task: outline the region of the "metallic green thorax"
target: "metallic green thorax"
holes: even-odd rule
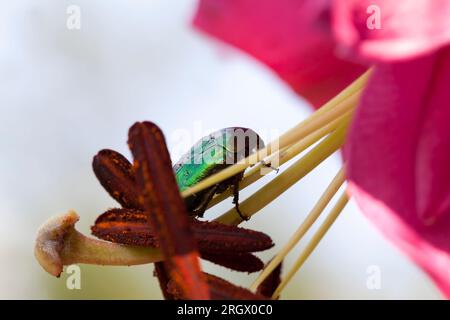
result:
[[[174,169],[178,185],[181,192],[194,185],[203,179],[227,167],[232,165],[253,153],[259,148],[263,147],[264,143],[261,139],[253,130],[245,128],[233,127],[223,129],[215,132],[203,138],[192,147],[189,152],[182,157],[179,162],[174,165]],[[242,178],[243,172],[217,185],[207,189],[186,199],[186,203],[189,211],[201,215],[214,194],[225,191],[229,186]]]

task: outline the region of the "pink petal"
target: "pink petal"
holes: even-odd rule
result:
[[[245,51],[267,65],[273,70],[295,90],[317,107],[321,105],[340,91],[363,72],[365,68],[335,56],[335,44],[330,31],[330,21],[329,0],[201,0],[194,21],[194,25],[206,32]]]
[[[377,61],[381,61],[410,58],[418,55],[430,53],[438,48],[450,43],[450,0],[410,0],[406,1],[396,0],[333,0],[333,29],[339,42],[349,49],[353,50],[362,57]],[[377,14],[380,18],[380,29],[374,28]]]
[[[350,182],[349,190],[363,211],[390,239],[410,256],[430,274],[445,295],[450,298],[450,91],[448,85],[450,81],[450,47],[446,47],[433,54],[417,59],[399,63],[381,65],[377,67],[362,97],[349,135],[345,153],[347,161],[347,171]]]

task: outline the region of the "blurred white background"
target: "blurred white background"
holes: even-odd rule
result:
[[[281,133],[312,112],[307,104],[295,95],[267,70],[246,56],[230,48],[212,41],[191,28],[190,21],[196,5],[196,0],[168,1],[55,1],[2,1],[0,5],[0,270],[0,298],[144,298],[160,298],[159,287],[152,275],[152,266],[120,267],[82,266],[82,290],[67,290],[65,273],[60,279],[53,278],[42,270],[33,257],[33,242],[37,227],[51,216],[74,208],[80,215],[79,230],[87,233],[96,216],[116,204],[102,189],[91,170],[91,158],[100,148],[112,148],[129,155],[126,145],[127,128],[138,120],[153,120],[166,132],[175,161],[181,151],[173,134],[185,130],[197,138],[209,130],[230,126],[246,126],[252,128],[269,140],[271,130]],[[306,298],[383,299],[440,298],[439,294],[427,277],[379,234],[351,203],[281,297],[287,299]],[[340,166],[340,158],[336,154],[244,226],[270,233],[277,247],[261,255],[266,261],[281,247],[305,216]],[[242,285],[249,285],[256,275],[244,275],[205,264],[206,269]],[[81,9],[81,30],[69,30],[66,26],[68,5],[78,5]],[[377,265],[381,271],[381,288],[373,291],[367,288],[367,267]],[[213,210],[219,213],[231,206],[231,200]],[[288,267],[292,264],[295,254],[285,262]],[[252,191],[246,190],[243,197]]]

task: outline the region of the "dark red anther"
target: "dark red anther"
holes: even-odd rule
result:
[[[259,271],[263,269],[264,265],[260,259],[254,255],[250,253],[213,253],[201,251],[201,257],[204,259],[227,268],[237,271],[250,273]]]
[[[158,278],[159,285],[165,300],[174,300],[175,298],[168,290],[168,285],[170,281],[170,277],[169,273],[166,269],[166,267],[167,263],[163,262],[158,262],[154,263],[155,270],[154,271],[155,276]]]
[[[196,243],[190,228],[188,214],[183,200],[180,195],[179,190],[172,169],[171,162],[163,134],[157,126],[150,122],[135,123],[130,129],[128,143],[134,158],[134,170],[140,194],[139,199],[149,219],[150,224],[155,230],[161,244],[161,248],[167,260],[168,272],[172,281],[175,283],[186,299],[209,299],[210,296],[208,286],[200,268]]]
[[[273,243],[270,237],[264,233],[239,227],[226,225],[216,222],[206,222],[190,219],[190,227],[200,250],[211,253],[241,253],[262,251],[272,247]],[[92,229],[93,234],[102,239],[115,242],[132,245],[159,247],[159,241],[157,238],[155,229],[150,226],[147,215],[143,211],[130,209],[112,209],[107,211],[98,217]]]
[[[231,226],[216,222],[207,222],[195,220],[192,220],[192,228],[198,240],[199,247],[214,253],[229,252],[255,252],[270,249],[274,245],[271,238],[264,233],[235,226]]]
[[[247,289],[235,285],[223,279],[213,275],[205,273],[210,290],[212,300],[267,300],[267,298],[257,293],[256,294]],[[168,285],[168,292],[172,294],[176,299],[187,299],[180,290],[175,282],[170,281]]]
[[[108,193],[125,208],[138,209],[143,209],[138,198],[138,191],[136,187],[136,183],[132,166],[130,162],[122,155],[115,151],[107,149],[99,151],[93,160],[93,170],[98,180]]]
[[[271,298],[273,294],[281,282],[282,263],[280,263],[258,287],[257,289],[257,293],[258,293],[269,298]]]

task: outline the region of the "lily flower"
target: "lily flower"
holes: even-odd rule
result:
[[[201,0],[193,24],[204,32],[242,49],[269,67],[298,93],[318,107],[342,90],[369,67],[373,68],[370,79],[365,83],[351,121],[349,132],[344,143],[345,173],[348,184],[348,195],[354,198],[364,214],[391,240],[429,274],[446,297],[450,298],[450,131],[450,89],[450,3],[446,1],[413,0],[409,1],[368,0],[235,0]],[[332,111],[326,105],[318,111],[322,115]],[[305,231],[300,227],[297,241]]]

